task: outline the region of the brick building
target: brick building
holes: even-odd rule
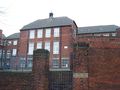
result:
[[[114,47],[113,42],[115,43],[118,41],[120,41],[119,39],[120,33],[119,27],[115,25],[105,25],[99,26],[81,27],[77,27],[75,21],[67,17],[53,17],[53,13],[49,13],[49,18],[37,20],[27,25],[23,26],[23,28],[21,28],[20,33],[16,33],[11,35],[7,37],[1,38],[2,42],[4,42],[4,45],[1,45],[1,59],[3,66],[3,67],[8,68],[8,67],[12,69],[31,69],[32,65],[33,54],[33,50],[42,48],[47,49],[50,51],[50,60],[49,67],[50,65],[50,70],[66,70],[70,71],[70,70],[72,67],[72,63],[74,55],[74,49],[73,44],[79,42],[87,42],[92,47],[102,47],[104,40],[104,46],[106,45],[108,46],[107,41],[108,43],[111,39],[112,43],[108,45],[111,47],[111,46]],[[3,37],[2,32],[0,33]]]
[[[17,56],[19,44],[19,41],[20,33],[15,33],[7,37],[5,37],[2,33],[2,37],[1,44],[2,45],[1,52],[2,52],[1,55],[1,59],[2,63],[1,63],[4,67],[4,69],[10,69],[11,67],[11,70],[14,66],[14,69],[17,65],[16,66],[17,61],[16,63],[17,59]]]
[[[54,18],[52,13],[51,12],[49,18],[45,19],[38,20],[31,23],[23,27],[20,31],[20,43],[19,52],[18,54],[21,58],[21,56],[24,57],[19,60],[24,63],[27,62],[27,66],[28,68],[31,67],[33,51],[35,49],[44,48],[49,50],[50,52],[50,69],[63,69],[69,70],[70,68],[71,54],[73,51],[71,47],[72,43],[74,42],[75,36],[74,32],[77,28],[76,23],[74,21],[67,17],[58,17]],[[24,47],[23,45],[24,43]]]

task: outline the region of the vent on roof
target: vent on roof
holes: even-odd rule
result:
[[[53,18],[53,13],[51,13],[53,12],[49,13],[49,18]]]

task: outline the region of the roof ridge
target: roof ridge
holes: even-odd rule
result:
[[[114,26],[119,27],[119,26],[112,24],[110,25],[101,25],[91,26],[87,26],[79,27],[77,28],[82,28],[93,27],[101,27],[110,26]]]

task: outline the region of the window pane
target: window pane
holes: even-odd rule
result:
[[[12,56],[16,56],[17,50],[15,49],[13,49]]]
[[[11,51],[9,50],[7,50],[7,56],[6,56],[8,60],[11,56]]]
[[[13,40],[13,45],[17,45],[17,40],[15,40],[14,42]]]
[[[94,34],[94,36],[101,36],[101,34]]]
[[[45,42],[45,50],[46,48],[49,52],[50,50],[50,42]]]
[[[28,54],[31,55],[33,54],[34,47],[34,43],[32,42],[30,42],[29,45],[28,50]]]
[[[22,60],[21,58],[20,63],[20,67],[23,68],[25,67],[25,62],[26,64],[25,60]]]
[[[46,29],[46,32],[45,37],[50,37],[51,33],[51,29],[49,28],[50,29]]]
[[[59,32],[60,28],[54,28],[54,37],[59,37]]]
[[[0,48],[0,59],[2,55],[2,50]]]
[[[54,42],[53,47],[53,54],[59,54],[59,42]]]
[[[27,64],[28,68],[31,68],[32,66],[32,60],[28,60]]]
[[[31,30],[29,36],[30,34],[30,39],[33,39],[35,36],[35,31],[33,30]]]
[[[61,66],[63,68],[68,68],[69,66],[69,60],[67,59],[62,59]]]
[[[37,45],[37,49],[41,49],[42,47],[42,42],[38,42]]]
[[[37,36],[38,38],[42,38],[43,34],[43,29],[39,29],[37,32]]]
[[[112,33],[112,36],[116,36],[116,33]]]
[[[104,33],[103,36],[109,36],[109,33]]]
[[[58,59],[54,59],[52,62],[52,67],[55,68],[59,68],[59,63]]]
[[[8,41],[8,45],[11,45],[12,43],[12,41]]]

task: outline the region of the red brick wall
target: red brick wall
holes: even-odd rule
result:
[[[2,41],[2,30],[0,30],[0,49],[4,47],[1,45]]]
[[[82,78],[78,77],[74,78],[73,76],[73,89],[76,90],[119,90],[120,88],[120,71],[119,73],[120,65],[120,49],[119,51],[120,45],[120,39],[118,38],[108,38],[104,37],[100,38],[95,38],[93,37],[89,38],[85,37],[87,38],[80,38],[79,37],[78,42],[86,42],[90,44],[90,47],[88,48],[77,48],[75,52],[76,54],[75,60],[73,62],[73,75],[74,77],[74,73],[84,73],[88,72],[88,78]],[[89,88],[84,88],[87,87]]]
[[[90,47],[99,48],[120,48],[120,38],[118,37],[87,37],[81,38],[77,37],[77,42],[85,42],[89,43]]]
[[[19,52],[18,52],[20,56],[26,56],[27,52],[28,42],[28,31],[21,31],[20,34],[20,39]]]
[[[61,30],[61,43],[62,47],[61,45],[61,50],[62,54],[61,52],[61,57],[69,57],[71,50],[71,46],[73,42],[72,35],[72,28],[70,27],[62,27]],[[67,50],[66,48],[65,50],[64,46],[68,46]]]
[[[2,30],[0,30],[0,40],[2,37]]]
[[[94,49],[90,49],[88,54],[89,60],[89,90],[119,90],[120,88],[120,50],[118,49],[96,49],[92,48]]]
[[[0,90],[33,90],[32,83],[32,74],[30,73],[24,73],[10,72],[0,72]]]

